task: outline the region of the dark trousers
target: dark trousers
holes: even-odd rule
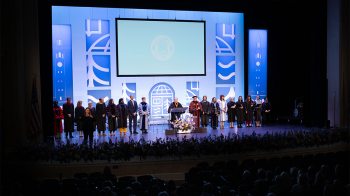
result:
[[[208,125],[209,119],[209,115],[207,114],[202,114],[201,117],[201,124],[204,128],[205,127]]]
[[[136,132],[137,122],[137,115],[133,116],[134,115],[129,115],[129,129],[131,133],[133,129],[134,132]]]
[[[90,130],[92,131],[86,131],[82,132],[84,133],[84,143],[87,143],[88,139],[89,140],[90,146],[93,142],[93,132],[95,131]]]
[[[68,117],[69,118],[64,118],[64,131],[66,135],[67,138],[69,133],[69,137],[71,137],[72,139],[73,135],[72,137],[72,133],[74,130],[74,124],[73,119]]]
[[[72,139],[73,135],[72,137],[72,132],[70,131],[65,131],[65,134],[67,138],[69,134],[69,138],[70,136]]]
[[[218,116],[214,114],[214,115],[211,116],[211,127],[214,129],[216,129],[218,125]]]

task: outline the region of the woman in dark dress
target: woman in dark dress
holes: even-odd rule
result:
[[[243,121],[244,109],[244,105],[243,101],[242,96],[239,96],[238,101],[236,103],[236,108],[237,122],[238,128],[242,128]]]
[[[261,115],[262,111],[262,102],[259,95],[256,96],[255,105],[256,103],[255,110],[255,123],[256,127],[261,127],[262,113]]]
[[[124,102],[123,98],[120,98],[118,104],[116,108],[117,120],[117,124],[120,131],[120,135],[122,135],[122,133],[125,137],[127,130],[127,121],[128,115],[127,106]]]
[[[115,130],[117,129],[116,114],[117,113],[116,110],[116,106],[113,99],[110,99],[108,104],[106,108],[106,110],[108,118],[108,127],[110,134],[110,136],[114,136],[115,134]]]
[[[230,125],[230,128],[233,128],[234,126],[236,111],[236,104],[233,97],[230,97],[230,101],[227,103],[227,107],[228,121]]]
[[[106,106],[103,99],[101,98],[100,98],[98,103],[96,103],[96,119],[98,134],[100,136],[105,136],[106,124]]]
[[[86,144],[89,138],[89,142],[91,146],[93,142],[93,134],[95,129],[94,124],[95,126],[95,119],[92,114],[90,109],[88,108],[86,108],[86,109],[83,116],[81,120],[82,122],[82,127],[84,135],[84,143]]]
[[[262,119],[264,124],[269,124],[271,121],[271,105],[267,97],[266,96],[264,103],[262,105]]]
[[[212,101],[210,106],[211,110],[211,127],[214,129],[216,129],[218,125],[218,117],[220,114],[220,108],[219,104],[214,96],[212,99]]]
[[[84,107],[82,105],[82,101],[78,101],[77,104],[76,108],[75,109],[75,122],[77,126],[77,130],[79,134],[79,137],[83,137],[85,135],[83,135],[82,118],[84,114]]]
[[[246,120],[246,126],[248,127],[252,127],[253,115],[254,108],[254,104],[253,100],[252,100],[250,95],[248,95],[245,103]]]

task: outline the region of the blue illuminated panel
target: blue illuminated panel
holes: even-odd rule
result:
[[[235,74],[236,76],[235,67],[236,61],[235,56],[236,58],[235,37],[235,24],[217,24],[216,27],[216,84],[235,84]]]
[[[248,94],[252,96],[253,99],[255,99],[256,95],[260,95],[261,100],[267,96],[267,30],[260,30],[250,29],[249,33],[248,66]]]
[[[58,101],[61,106],[64,103],[67,97],[71,97],[72,99],[73,93],[73,89],[72,82],[73,78],[72,71],[72,47],[71,26],[69,25],[52,25],[52,51],[53,81],[53,99]]]

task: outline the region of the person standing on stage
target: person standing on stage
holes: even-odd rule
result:
[[[146,97],[142,97],[142,100],[140,104],[139,105],[138,109],[140,117],[140,129],[142,132],[143,133],[149,133],[147,132],[148,126],[148,119],[150,112],[150,108],[147,102],[146,101]]]
[[[94,106],[93,108],[93,104],[90,100],[88,103],[88,107],[86,107],[90,110],[92,117],[93,115],[94,121],[93,120],[94,123],[94,132],[96,129],[96,110]]]
[[[180,118],[181,113],[179,112],[172,112],[170,111],[174,108],[182,108],[182,104],[178,102],[178,98],[176,96],[174,99],[174,102],[171,103],[168,109],[168,113],[171,113],[171,122],[173,122],[177,119],[181,119]]]
[[[201,114],[201,126],[203,127],[207,127],[209,121],[210,109],[210,102],[207,101],[207,96],[203,96],[203,98],[201,102],[202,109]]]
[[[254,106],[254,102],[252,100],[250,95],[248,95],[245,103],[246,120],[246,126],[248,127],[252,127],[253,116]]]
[[[193,96],[193,102],[192,100],[189,106],[189,111],[193,116],[195,124],[195,129],[198,129],[199,128],[200,116],[201,109],[201,105],[197,98],[198,98],[197,96]]]
[[[58,105],[58,101],[54,101],[53,104],[54,121],[54,136],[58,138],[62,137],[61,136],[62,130],[62,120],[64,117],[62,108]]]
[[[74,105],[71,101],[71,98],[68,97],[66,103],[63,104],[64,123],[64,131],[67,139],[68,138],[68,134],[70,138],[73,138],[72,134],[74,130]]]
[[[77,130],[79,134],[79,137],[83,137],[84,135],[83,136],[82,118],[84,114],[84,110],[85,110],[83,106],[82,105],[82,101],[79,100],[77,103],[77,105],[75,109],[75,122],[77,126]]]
[[[220,95],[220,99],[219,103],[220,107],[220,114],[219,118],[220,124],[220,129],[223,129],[224,128],[224,124],[226,119],[227,107],[225,99],[225,96],[224,95]]]
[[[113,99],[110,99],[108,104],[106,108],[107,115],[108,119],[108,129],[110,133],[110,136],[114,136],[115,134],[115,130],[117,129],[116,118],[116,106]]]
[[[84,114],[81,120],[82,122],[82,127],[84,135],[84,144],[86,144],[89,139],[89,141],[90,146],[92,146],[93,140],[93,134],[95,130],[95,119],[89,107],[87,107],[84,112]]]
[[[218,123],[218,117],[220,114],[220,107],[218,102],[217,101],[215,97],[213,97],[212,100],[210,107],[211,109],[211,126],[213,129],[217,129]]]
[[[236,113],[236,104],[233,97],[230,97],[230,101],[227,104],[227,109],[228,121],[230,125],[230,128],[233,128],[234,126],[235,119]]]
[[[117,116],[117,125],[119,129],[121,135],[123,134],[125,137],[127,130],[127,123],[128,111],[127,106],[124,102],[123,98],[120,98],[118,102],[118,104],[116,108]]]
[[[262,119],[264,123],[265,124],[269,124],[271,120],[271,105],[268,99],[268,97],[266,97],[264,103],[262,105]]]
[[[130,95],[130,99],[127,105],[128,110],[129,122],[129,129],[130,133],[132,133],[137,134],[138,132],[136,131],[137,125],[137,113],[138,107],[137,103],[132,95]]]
[[[243,101],[242,96],[239,96],[238,101],[236,103],[236,108],[237,122],[238,128],[242,128],[243,121],[244,117],[244,105]]]
[[[256,103],[255,110],[255,123],[256,127],[261,127],[262,113],[262,102],[259,95],[256,96],[255,105]]]
[[[106,123],[106,106],[104,102],[103,98],[100,98],[98,103],[96,105],[96,118],[97,124],[98,136],[101,136],[101,132],[103,137],[104,135],[105,137]]]

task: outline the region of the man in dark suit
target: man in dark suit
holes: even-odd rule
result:
[[[68,133],[70,138],[73,138],[72,134],[74,131],[74,105],[71,101],[71,98],[68,97],[66,103],[63,104],[63,108],[64,122],[64,130],[66,137],[67,139],[68,137]]]
[[[136,101],[135,101],[133,96],[131,95],[127,105],[128,110],[129,122],[129,129],[130,133],[132,133],[137,134],[138,132],[136,131],[137,123],[137,116],[138,106]]]

